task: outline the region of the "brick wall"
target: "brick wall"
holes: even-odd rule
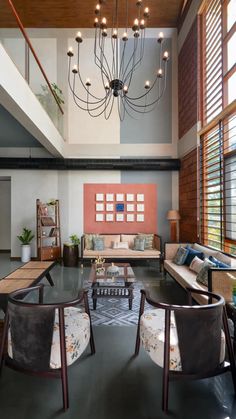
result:
[[[179,208],[181,217],[180,224],[180,241],[186,241],[188,242],[197,241],[197,150],[195,149],[181,159],[181,167],[179,177],[179,196],[180,204]]]
[[[179,117],[179,139],[196,124],[197,120],[198,107],[197,102],[197,92],[198,70],[197,66],[198,48],[198,31],[197,18],[196,18],[187,36],[178,56],[178,95]]]

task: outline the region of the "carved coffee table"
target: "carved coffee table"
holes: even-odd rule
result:
[[[135,281],[135,276],[132,268],[129,263],[115,263],[115,265],[119,267],[119,274],[112,277],[111,275],[107,275],[107,269],[112,263],[104,263],[105,272],[99,273],[96,272],[96,265],[92,263],[89,280],[92,284],[92,289],[93,309],[96,310],[97,300],[99,298],[112,298],[119,299],[124,298],[128,299],[129,310],[132,310],[133,294],[133,285]]]

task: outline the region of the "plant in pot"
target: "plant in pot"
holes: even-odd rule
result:
[[[63,250],[63,260],[64,266],[71,267],[76,266],[78,265],[79,251],[79,247],[80,241],[79,237],[75,234],[74,234],[70,236],[70,242],[66,243],[64,243]]]
[[[16,237],[20,240],[21,244],[21,260],[22,262],[26,262],[30,261],[31,257],[31,248],[30,243],[34,237],[33,233],[32,235],[32,230],[30,230],[25,227],[24,226],[22,234]]]

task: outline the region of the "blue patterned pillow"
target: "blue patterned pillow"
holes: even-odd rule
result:
[[[186,265],[190,266],[191,263],[195,256],[197,256],[199,259],[204,260],[205,255],[203,254],[205,253],[196,250],[192,248],[188,245],[186,247],[187,251],[188,249],[188,254],[186,259],[185,262]]]
[[[178,265],[184,265],[189,252],[188,249],[184,248],[185,247],[180,246],[177,251],[176,255],[174,257],[173,262]]]
[[[100,237],[102,236],[98,237],[93,237],[93,246],[94,250],[99,251],[104,250],[104,237]]]
[[[209,256],[209,260],[215,264],[217,266],[215,267],[224,268],[228,268],[231,266],[227,264],[222,262],[216,258],[212,256]]]
[[[135,237],[134,240],[134,250],[140,251],[144,251],[145,245],[145,238],[143,238]]]
[[[198,274],[197,273],[196,281],[202,285],[208,287],[208,271],[210,267],[216,267],[216,265],[208,259],[205,259],[202,267]]]

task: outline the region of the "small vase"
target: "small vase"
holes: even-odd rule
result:
[[[31,246],[29,245],[22,245],[21,248],[21,261],[25,263],[30,261],[31,259]]]

